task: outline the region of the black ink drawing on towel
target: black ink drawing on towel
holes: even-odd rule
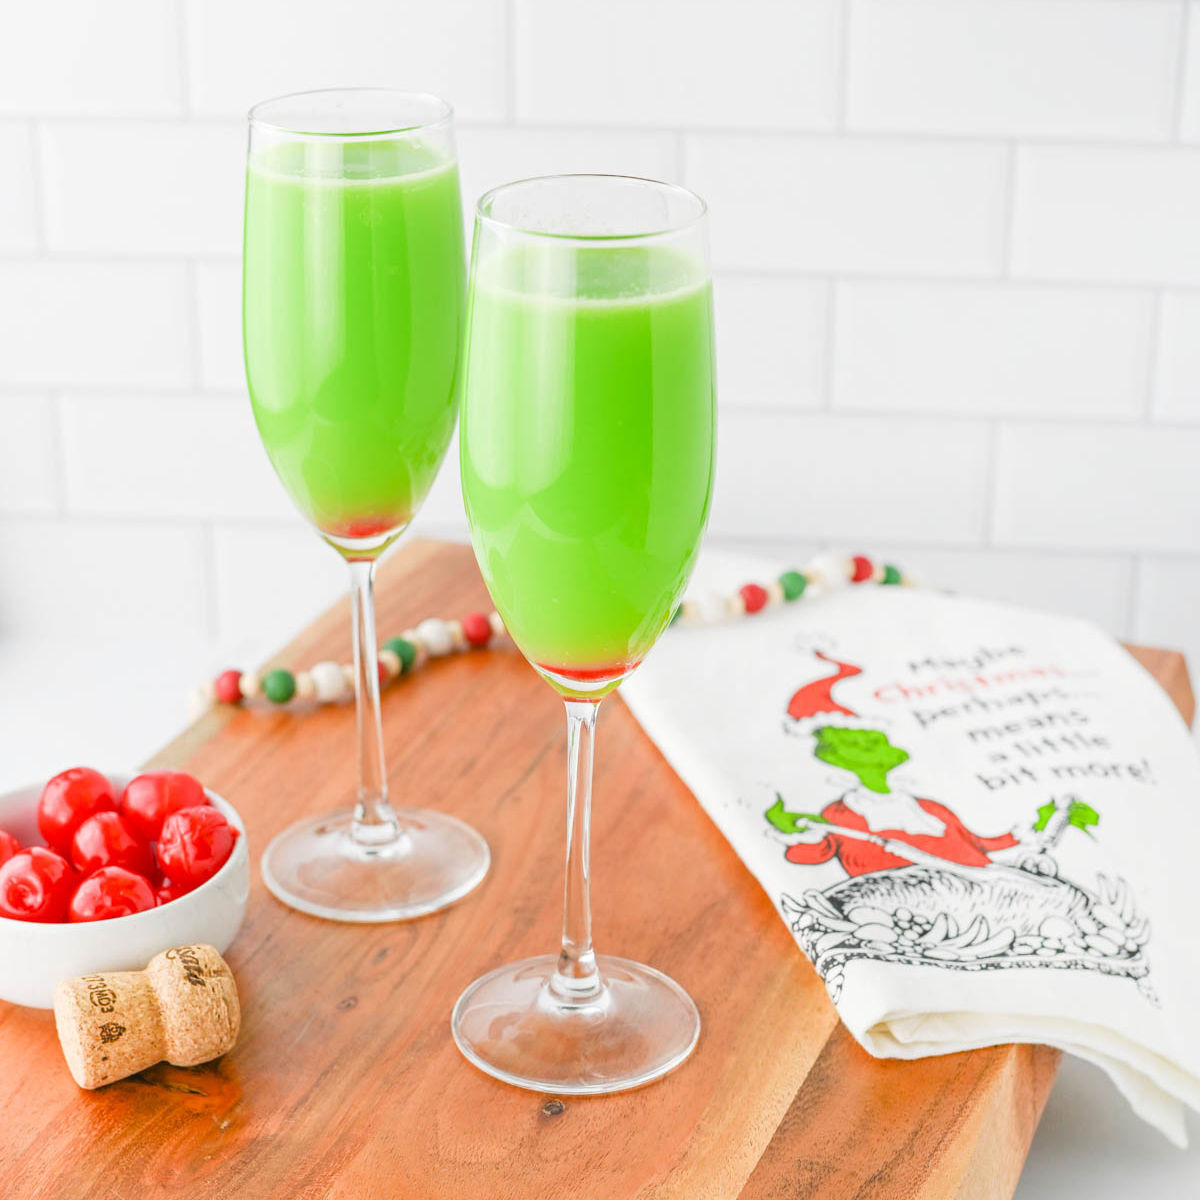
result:
[[[1047,799],[1028,828],[984,837],[969,829],[947,805],[889,787],[887,773],[910,758],[873,724],[833,698],[836,683],[862,673],[861,667],[815,652],[835,670],[800,687],[788,704],[788,730],[815,739],[814,756],[852,776],[844,793],[816,813],[788,812],[781,797],[765,814],[771,834],[786,845],[785,858],[800,867],[837,860],[848,877],[826,888],[781,895],[782,912],[836,1001],[840,993],[845,965],[856,958],[973,971],[1034,966],[1094,971],[1135,980],[1145,997],[1154,1002],[1145,952],[1149,922],[1137,912],[1131,890],[1123,879],[1099,875],[1093,889],[1061,877],[1054,851],[1061,837],[1072,828],[1090,836],[1100,814],[1076,796]]]

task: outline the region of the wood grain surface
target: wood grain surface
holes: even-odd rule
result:
[[[404,1200],[721,1200],[778,1197],[990,1200],[1010,1196],[1057,1067],[1056,1052],[1036,1047],[1005,1047],[913,1062],[873,1061],[840,1029],[823,987],[754,880],[618,699],[600,712],[592,866],[597,946],[660,966],[687,988],[700,1007],[704,1027],[697,1051],[678,1072],[640,1091],[608,1097],[557,1100],[504,1086],[468,1066],[450,1040],[449,1012],[460,990],[485,969],[557,946],[563,849],[564,733],[561,704],[510,647],[438,661],[384,694],[384,725],[390,781],[396,801],[443,808],[473,823],[493,846],[492,872],[476,892],[449,910],[415,922],[371,927],[330,924],[287,909],[265,892],[256,863],[268,838],[293,819],[348,803],[353,785],[353,706],[331,706],[300,717],[259,707],[213,710],[153,760],[193,771],[239,808],[247,827],[255,870],[246,923],[227,957],[239,982],[245,1022],[237,1048],[217,1063],[187,1070],[162,1065],[93,1094],[77,1090],[60,1058],[50,1013],[0,1005],[0,1072],[5,1094],[0,1146],[0,1194],[8,1200],[178,1197],[249,1200],[398,1197]],[[381,570],[378,623],[385,638],[429,613],[458,614],[487,604],[469,549],[413,542]],[[339,605],[282,652],[276,661],[296,666],[349,655],[349,615]],[[1165,652],[1136,651],[1190,719],[1192,697],[1181,658]]]

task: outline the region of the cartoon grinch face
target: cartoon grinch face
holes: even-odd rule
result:
[[[855,729],[824,726],[816,730],[815,757],[831,765],[848,770],[856,775],[864,788],[877,793],[889,793],[886,777],[889,771],[908,760],[908,752],[893,746],[884,732],[867,729]]]

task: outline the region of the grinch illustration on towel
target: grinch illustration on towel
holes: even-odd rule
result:
[[[837,861],[847,876],[829,887],[782,894],[781,907],[804,950],[837,1000],[847,962],[859,959],[977,971],[1028,966],[1091,970],[1131,978],[1151,1000],[1145,951],[1149,924],[1137,911],[1125,880],[1098,875],[1093,890],[1061,877],[1054,849],[1071,830],[1092,837],[1100,815],[1077,796],[1048,798],[1026,828],[984,834],[969,828],[947,804],[890,785],[888,775],[911,757],[882,731],[835,698],[835,686],[863,670],[817,650],[815,656],[834,670],[801,686],[790,699],[786,719],[788,732],[813,741],[813,756],[844,774],[845,790],[818,812],[789,812],[780,797],[765,813],[770,835],[785,844],[785,860],[801,868]]]

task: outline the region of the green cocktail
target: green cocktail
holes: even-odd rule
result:
[[[457,407],[465,280],[462,220],[451,107],[436,97],[378,89],[334,89],[286,96],[257,105],[250,114],[244,255],[244,331],[246,370],[255,419],[270,460],[295,504],[350,565],[360,779],[349,809],[302,819],[272,839],[260,859],[264,882],[283,903],[317,916],[356,923],[402,920],[434,912],[468,893],[485,876],[491,856],[484,840],[465,823],[438,811],[393,808],[383,754],[373,582],[376,558],[407,526],[433,482],[451,435]],[[295,690],[332,700],[342,691],[342,673],[298,675]]]
[[[708,515],[713,479],[715,424],[712,309],[703,201],[683,189],[643,179],[581,175],[525,180],[493,190],[477,204],[460,439],[463,492],[476,556],[496,607],[520,650],[564,699],[567,718],[567,857],[561,951],[500,967],[472,983],[459,998],[450,1023],[459,1048],[474,1065],[502,1080],[541,1092],[579,1094],[611,1092],[648,1083],[683,1062],[697,1041],[700,1015],[684,990],[662,973],[634,961],[596,954],[592,946],[588,864],[593,750],[598,703],[633,671],[667,624],[687,582]]]
[[[479,265],[472,289],[469,364],[461,439],[463,489],[477,556],[496,607],[524,655],[553,676],[582,681],[620,678],[639,662],[668,622],[690,573],[709,506],[712,479],[714,403],[711,298],[706,267],[685,252],[665,247],[599,246],[507,248]]]
[[[244,315],[247,377],[258,429],[273,465],[299,510],[323,532],[341,539],[372,538],[407,525],[432,483],[450,438],[456,413],[465,276],[461,208],[457,169],[430,148],[395,141],[317,142],[272,145],[251,157],[247,177],[245,271]]]

